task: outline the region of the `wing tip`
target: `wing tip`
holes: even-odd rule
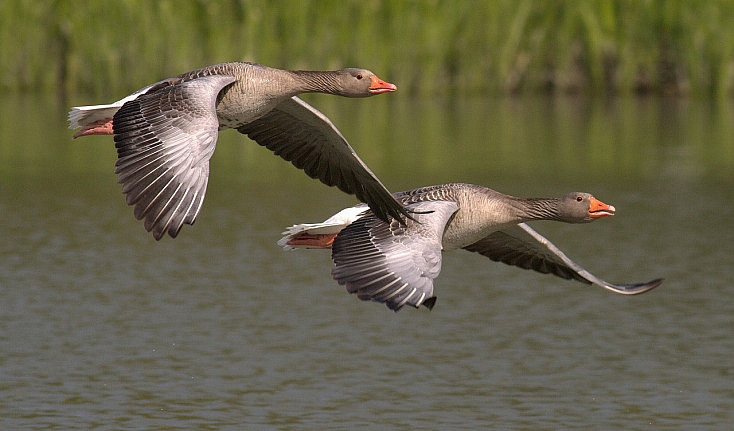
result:
[[[613,292],[625,295],[635,295],[645,293],[656,288],[662,284],[666,280],[663,278],[658,278],[645,283],[632,284],[626,285],[613,285],[611,289]]]
[[[435,305],[437,298],[436,296],[432,296],[423,301],[424,302],[420,305],[424,305],[428,310],[432,310]]]
[[[658,278],[646,283],[647,288],[646,288],[645,292],[653,289],[661,285],[665,280],[664,278]]]

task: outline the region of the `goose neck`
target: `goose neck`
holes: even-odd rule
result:
[[[562,219],[559,209],[559,200],[555,198],[529,198],[525,199],[517,199],[517,207],[520,213],[520,217],[524,220],[530,221],[535,220],[555,220],[557,221]]]
[[[300,91],[306,93],[313,92],[331,94],[341,94],[343,89],[335,78],[335,73],[332,71],[316,71],[296,70],[291,72],[297,83]]]

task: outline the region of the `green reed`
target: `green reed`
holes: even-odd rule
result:
[[[484,1],[431,0],[338,0],[214,1],[148,0],[54,1],[6,0],[0,7],[0,91],[90,92],[109,95],[127,93],[153,81],[211,63],[235,60],[248,60],[277,67],[326,69],[348,66],[364,66],[399,84],[402,92],[416,94],[522,93],[533,92],[591,92],[732,95],[734,86],[734,2],[726,0],[506,0]]]

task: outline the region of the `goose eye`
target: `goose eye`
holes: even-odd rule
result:
[[[577,202],[580,202],[584,199],[580,196],[577,196],[576,198]]]
[[[359,80],[363,79],[363,75],[362,74],[358,74],[357,73],[356,78]]]

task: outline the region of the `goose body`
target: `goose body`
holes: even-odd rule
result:
[[[414,220],[408,220],[405,226],[393,221],[387,223],[374,216],[366,205],[360,205],[341,211],[323,223],[295,225],[287,229],[278,244],[287,249],[302,247],[311,248],[332,248],[333,278],[361,299],[381,302],[396,311],[405,305],[434,307],[433,281],[441,271],[442,252],[461,249],[479,253],[495,261],[600,286],[617,293],[629,295],[642,293],[657,287],[664,280],[658,279],[646,283],[613,284],[596,277],[571,260],[559,249],[525,223],[534,220],[553,220],[571,223],[585,223],[614,214],[614,207],[603,203],[587,193],[570,193],[560,198],[517,198],[477,185],[455,183],[414,189],[393,195],[414,213]]]
[[[209,164],[220,130],[234,128],[329,186],[335,186],[367,203],[378,217],[387,221],[408,216],[406,211],[358,156],[339,131],[326,116],[296,96],[301,93],[316,92],[352,97],[366,97],[396,90],[396,86],[381,80],[369,70],[353,68],[332,71],[291,71],[272,68],[252,63],[237,62],[212,65],[152,84],[112,104],[74,107],[69,114],[70,129],[82,128],[73,137],[113,134],[118,153],[116,170],[128,203],[135,206],[135,217],[144,220],[145,227],[158,240],[167,232],[172,238],[177,235],[183,224],[193,224],[202,206],[208,180]]]

